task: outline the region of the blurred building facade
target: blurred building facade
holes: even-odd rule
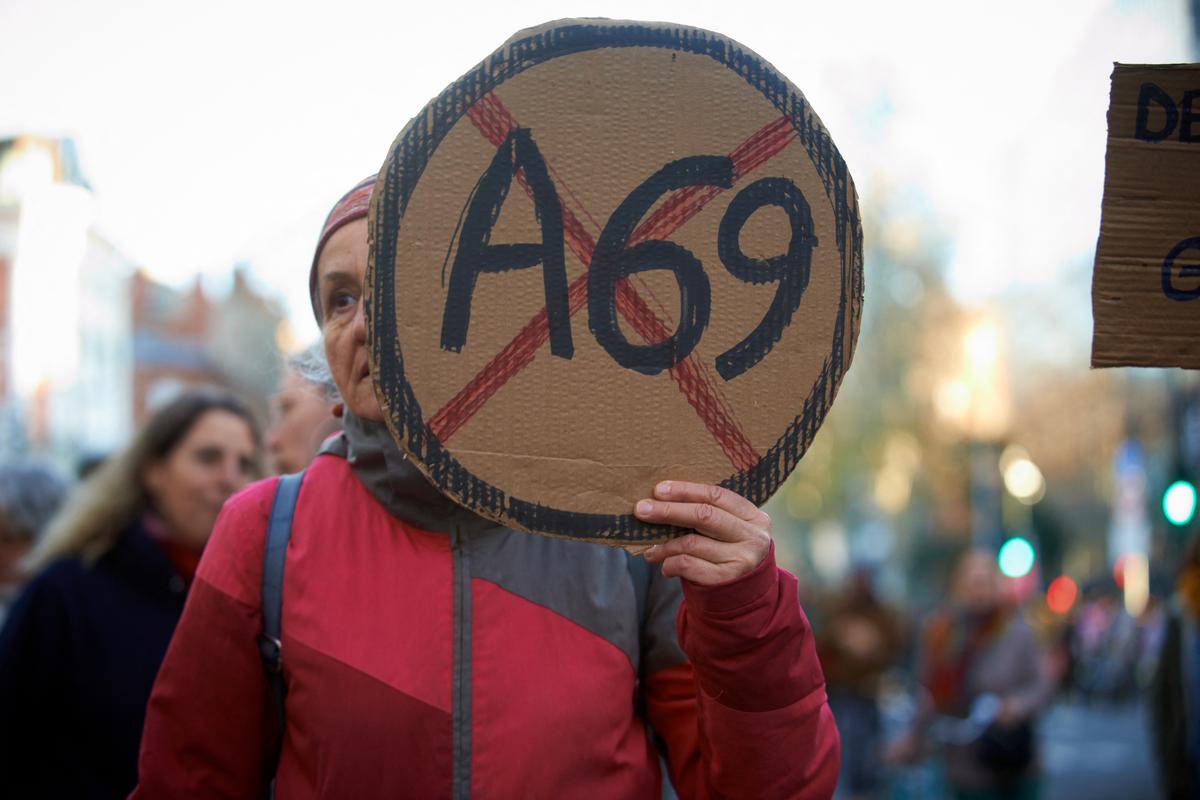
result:
[[[24,136],[0,141],[0,454],[40,451],[68,458],[75,453],[108,451],[129,436],[129,327],[125,283],[129,270],[128,261],[92,227],[93,194],[81,171],[72,141],[65,139]]]
[[[32,136],[0,140],[0,458],[34,452],[56,458],[66,465],[120,448],[149,412],[190,385],[218,385],[233,389],[261,411],[278,378],[279,358],[275,335],[283,317],[278,305],[251,288],[243,269],[236,270],[228,297],[209,297],[198,280],[184,292],[155,282],[98,232],[93,223],[94,194],[84,178],[71,140]]]
[[[231,290],[220,302],[209,299],[198,278],[189,289],[180,291],[154,281],[141,270],[134,271],[129,281],[132,345],[132,420],[139,425],[151,411],[186,387],[215,384],[231,389],[265,413],[265,398],[273,391],[279,378],[280,358],[276,334],[284,318],[277,304],[257,293],[250,285],[243,267],[234,268]]]
[[[970,307],[947,291],[948,248],[934,221],[918,216],[901,186],[889,195],[884,186],[864,213],[867,304],[854,362],[835,403],[804,458],[772,502],[779,557],[814,585],[837,586],[856,566],[874,567],[885,590],[920,610],[942,595],[949,563],[966,547],[984,547],[994,552],[1013,536],[1030,541],[1037,556],[1022,590],[1041,592],[1059,575],[1068,575],[1082,586],[1113,581],[1114,566],[1131,553],[1149,562],[1150,578],[1173,570],[1173,557],[1200,522],[1183,529],[1167,524],[1160,507],[1163,490],[1176,475],[1200,478],[1200,381],[1194,375],[1163,370],[1089,370],[1090,316],[1065,314],[1056,298],[1018,289]],[[1065,277],[1059,296],[1089,297],[1091,264],[1081,263]],[[1134,443],[1139,456],[1132,472],[1126,456]]]

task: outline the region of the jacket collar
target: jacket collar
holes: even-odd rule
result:
[[[182,606],[189,580],[172,562],[160,544],[146,528],[143,518],[139,515],[127,525],[111,549],[101,556],[98,563],[122,578],[129,584],[161,601]]]
[[[495,523],[485,519],[458,505],[441,493],[411,462],[395,442],[385,424],[359,419],[348,411],[344,414],[342,435],[327,440],[320,452],[345,458],[357,478],[378,502],[392,515],[426,531],[475,530],[497,527]]]

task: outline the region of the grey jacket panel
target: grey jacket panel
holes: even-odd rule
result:
[[[571,620],[625,652],[636,672],[644,674],[687,661],[675,637],[675,619],[682,597],[679,580],[664,578],[656,567],[639,571],[649,578],[635,577],[624,551],[600,544],[539,536],[502,527],[467,510],[447,498],[404,456],[384,424],[360,420],[348,412],[343,419],[343,434],[327,442],[321,452],[347,458],[356,477],[392,515],[426,531],[449,532],[456,528],[464,537],[460,544],[469,550],[470,577],[482,579]],[[639,591],[642,595],[642,619],[638,621]]]
[[[532,535],[505,529],[476,534],[469,541],[472,557],[472,576],[491,582],[512,593],[565,617],[624,651],[636,671],[640,661],[636,595],[624,552],[601,545]]]

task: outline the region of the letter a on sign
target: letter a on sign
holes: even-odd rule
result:
[[[550,351],[556,356],[571,358],[573,348],[568,319],[566,274],[564,263],[562,217],[558,197],[541,156],[527,129],[515,129],[506,137],[472,195],[466,210],[450,280],[442,328],[442,347],[459,352],[466,341],[473,293],[479,273],[505,271],[543,264],[545,298],[550,334]],[[542,244],[490,244],[489,239],[518,169],[530,191],[541,227]]]

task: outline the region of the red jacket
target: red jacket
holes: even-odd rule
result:
[[[504,530],[447,504],[367,426],[359,424],[309,468],[300,493],[286,558],[282,629],[287,725],[277,777],[277,797],[656,798],[661,790],[660,760],[646,725],[661,740],[672,783],[681,797],[824,798],[835,788],[839,744],[808,625],[799,607],[796,579],[767,558],[756,572],[715,588],[684,584],[654,572],[641,603],[623,550]],[[276,480],[251,485],[225,504],[149,702],[135,798],[252,797],[265,785],[273,726],[271,700],[257,648],[264,536]]]

